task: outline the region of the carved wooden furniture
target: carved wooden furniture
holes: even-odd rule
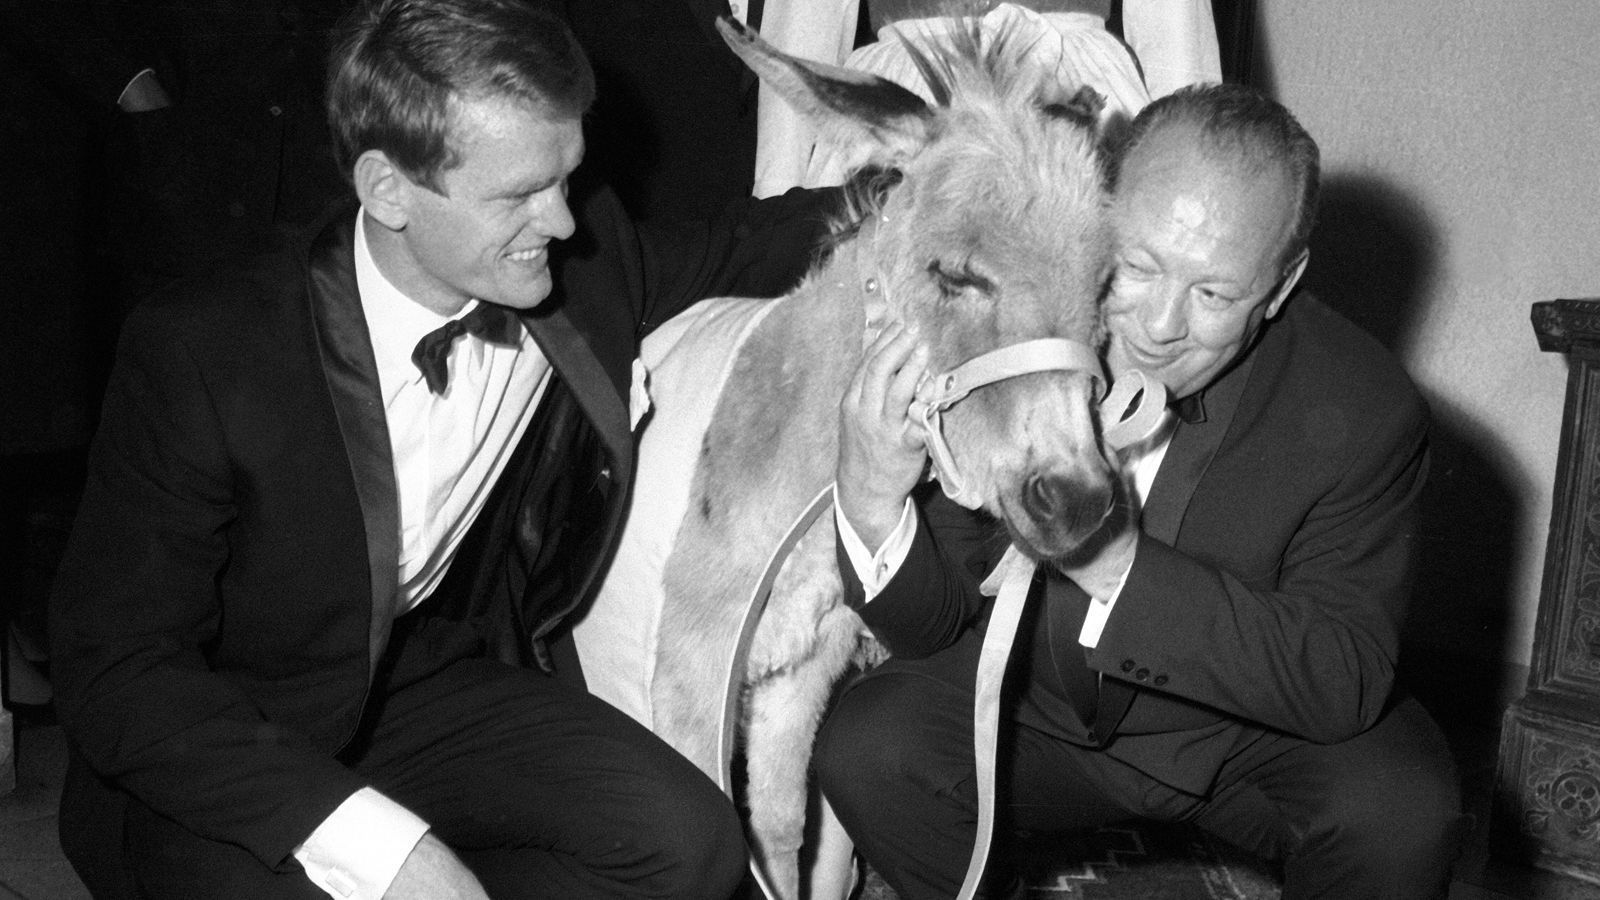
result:
[[[1508,709],[1503,720],[1497,775],[1494,850],[1534,865],[1600,884],[1600,299],[1562,300],[1533,304],[1532,320],[1541,350],[1566,353],[1569,367],[1551,519],[1527,694]]]

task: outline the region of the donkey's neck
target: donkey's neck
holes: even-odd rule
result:
[[[829,258],[809,275],[793,294],[792,299],[802,303],[815,304],[830,311],[830,315],[855,317],[860,323],[863,348],[888,324],[890,313],[886,288],[874,251],[875,223],[869,222],[854,234],[836,244]]]

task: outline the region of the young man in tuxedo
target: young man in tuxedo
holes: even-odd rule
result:
[[[587,597],[616,540],[633,473],[629,380],[639,335],[694,300],[715,294],[776,295],[803,274],[819,227],[815,197],[749,204],[669,242],[635,230],[611,194],[581,177],[581,119],[594,94],[589,66],[560,20],[523,0],[382,0],[361,7],[342,29],[330,68],[329,119],[360,207],[333,219],[305,249],[178,285],[141,306],[128,322],[91,458],[89,481],[52,604],[53,673],[73,756],[61,814],[62,844],[96,897],[723,897],[735,890],[747,859],[738,817],[715,785],[648,731],[585,692],[562,623]]]
[[[1111,376],[1138,369],[1162,381],[1176,402],[1165,431],[1124,461],[1125,501],[1085,548],[1040,565],[1009,668],[998,771],[1000,828],[1041,831],[1087,828],[1132,817],[1188,822],[1285,865],[1285,898],[1432,898],[1445,892],[1462,822],[1455,769],[1439,729],[1417,702],[1393,687],[1399,636],[1411,589],[1417,501],[1427,473],[1427,407],[1397,362],[1376,342],[1310,296],[1289,296],[1306,263],[1318,188],[1318,148],[1286,109],[1244,87],[1217,85],[1184,89],[1145,108],[1113,163],[1116,270],[1106,301]],[[1001,525],[916,485],[925,463],[922,439],[905,415],[922,370],[913,335],[886,342],[864,365],[844,407],[838,489],[841,547],[851,599],[896,658],[852,684],[824,726],[816,756],[822,788],[863,854],[905,900],[954,896],[964,875],[976,828],[973,741],[973,678],[989,607],[978,586],[1007,544]],[[1000,850],[991,855],[985,896],[1023,896],[1017,876]]]

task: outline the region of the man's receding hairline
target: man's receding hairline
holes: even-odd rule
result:
[[[1123,163],[1124,171],[1133,162],[1165,143],[1180,149],[1223,172],[1255,177],[1270,170],[1285,178],[1291,185],[1298,186],[1288,158],[1246,137],[1226,132],[1216,132],[1206,128],[1202,123],[1188,118],[1165,120],[1145,133],[1128,151]]]
[[[1262,158],[1259,154],[1242,155],[1229,149],[1230,142],[1210,139],[1199,125],[1186,120],[1172,120],[1144,134],[1139,141],[1127,149],[1120,166],[1120,172],[1114,200],[1123,196],[1131,176],[1141,175],[1158,153],[1165,153],[1184,163],[1192,165],[1195,175],[1205,172],[1245,180],[1256,180],[1269,166],[1293,189],[1296,183],[1285,161]]]
[[[1251,152],[1248,143],[1235,140],[1218,139],[1198,122],[1188,118],[1167,120],[1142,135],[1140,140],[1126,149],[1120,168],[1120,174],[1113,199],[1114,206],[1122,206],[1131,182],[1143,176],[1145,168],[1155,152],[1181,153],[1180,161],[1199,166],[1193,170],[1197,176],[1204,172],[1255,184],[1270,170],[1281,180],[1286,199],[1288,228],[1282,238],[1280,266],[1287,269],[1299,255],[1288,253],[1290,244],[1294,241],[1293,228],[1301,212],[1298,207],[1302,201],[1298,183],[1287,159],[1276,155]]]

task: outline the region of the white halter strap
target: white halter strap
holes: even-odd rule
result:
[[[1054,338],[1021,342],[983,354],[949,371],[922,382],[910,413],[922,422],[934,473],[946,495],[959,504],[974,509],[981,505],[981,496],[962,477],[942,431],[942,413],[977,388],[1020,375],[1051,370],[1088,372],[1095,380],[1097,396],[1103,377],[1099,359],[1086,344],[1066,339]],[[1119,380],[1100,406],[1102,421],[1108,422],[1102,437],[1111,449],[1120,449],[1149,437],[1161,423],[1167,395],[1163,384],[1136,370]]]
[[[972,510],[981,506],[981,495],[963,479],[942,430],[942,414],[978,388],[1025,374],[1046,371],[1081,371],[1095,378],[1097,400],[1105,380],[1102,365],[1094,350],[1082,342],[1063,338],[1042,338],[1005,346],[976,357],[944,373],[928,378],[919,387],[909,414],[922,422],[933,471],[947,497]],[[1160,426],[1167,400],[1165,386],[1135,369],[1117,382],[1100,405],[1104,442],[1115,451],[1148,438]],[[861,280],[867,340],[868,344],[887,322],[890,311],[888,282],[876,275],[881,270],[877,263],[878,219],[864,224],[855,243],[857,279],[864,268],[871,273]],[[863,244],[872,246],[870,257],[859,249]]]

